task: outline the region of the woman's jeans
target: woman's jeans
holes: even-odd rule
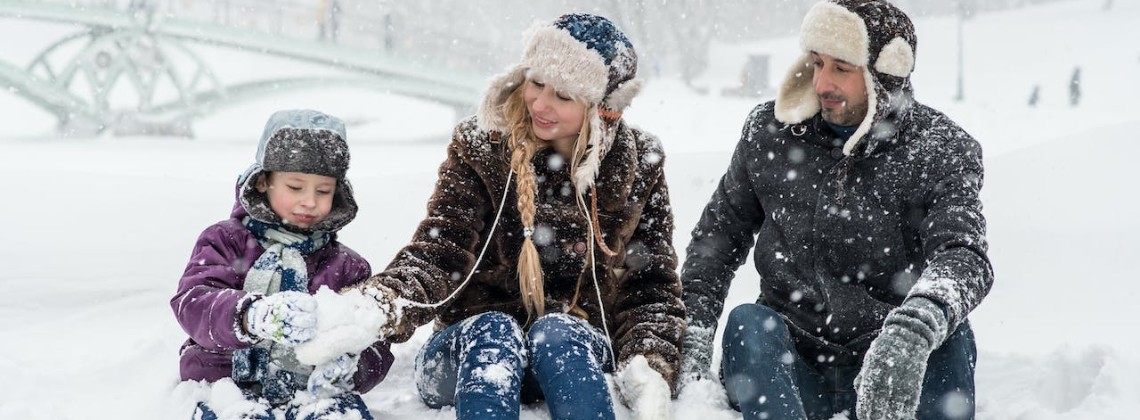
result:
[[[612,370],[610,351],[603,333],[579,318],[560,313],[551,314],[538,318],[527,332],[510,316],[500,312],[487,312],[467,319],[434,334],[417,355],[415,375],[417,387],[424,403],[433,408],[455,405],[457,419],[519,419],[520,403],[545,399],[553,420],[570,419],[614,419],[613,405],[603,373]]]
[[[731,406],[741,411],[745,419],[831,419],[836,413],[845,412],[850,419],[855,419],[856,394],[853,383],[862,366],[846,366],[805,360],[796,350],[783,318],[769,307],[755,304],[745,304],[735,308],[728,316],[723,342],[722,376]],[[973,420],[975,411],[974,371],[976,359],[975,339],[969,324],[964,321],[929,358],[917,414],[918,420]]]

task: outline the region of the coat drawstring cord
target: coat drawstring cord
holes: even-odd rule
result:
[[[852,164],[852,157],[846,155],[840,162],[836,177],[836,183],[837,187],[836,196],[837,205],[842,206],[846,195],[845,188],[849,175],[849,170]]]

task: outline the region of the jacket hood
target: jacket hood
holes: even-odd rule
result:
[[[778,121],[788,124],[800,124],[820,112],[820,103],[812,83],[814,72],[811,56],[812,52],[829,55],[862,68],[868,92],[868,112],[842,150],[846,156],[867,156],[881,143],[895,137],[895,125],[890,121],[909,110],[913,103],[913,91],[909,77],[914,68],[917,39],[912,22],[899,8],[884,0],[830,0],[818,3],[809,10],[802,23],[800,44],[804,52],[793,64],[780,87],[775,103],[775,115]]]
[[[259,177],[269,172],[298,172],[328,176],[338,179],[330,213],[324,220],[304,230],[290,225],[290,229],[304,233],[316,231],[336,232],[354,219],[358,209],[351,186],[346,176],[350,158],[344,122],[339,119],[313,110],[286,110],[274,113],[268,120],[261,136],[255,161],[238,179],[238,205],[253,218],[266,223],[283,224],[283,220],[274,213],[265,194],[257,190],[256,185]]]

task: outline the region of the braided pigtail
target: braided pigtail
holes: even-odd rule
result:
[[[538,142],[533,139],[529,114],[523,98],[525,85],[519,85],[504,104],[504,114],[510,123],[510,137],[508,144],[511,168],[518,175],[516,179],[518,200],[517,206],[524,229],[524,240],[520,251],[517,268],[521,298],[529,317],[534,318],[541,317],[545,311],[545,301],[544,282],[540,258],[533,240],[537,187],[534,170],[531,161],[538,148]]]

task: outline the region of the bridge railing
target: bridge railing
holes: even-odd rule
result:
[[[390,51],[380,51],[377,42],[369,49],[365,41],[339,32],[345,23],[337,17],[318,22],[300,0],[216,0],[202,4],[187,0],[118,1],[96,0],[0,0],[0,17],[26,19],[73,24],[89,28],[55,42],[30,64],[0,62],[0,88],[13,89],[39,106],[59,116],[62,126],[94,127],[94,131],[128,124],[132,119],[158,121],[172,127],[183,127],[188,119],[205,114],[223,105],[285,89],[340,83],[424,99],[449,105],[466,114],[477,102],[486,81],[476,73],[448,68]],[[172,100],[157,97],[155,80],[166,80],[181,88],[179,81],[196,80],[199,74],[213,75],[210,64],[199,59],[184,43],[203,43],[312,62],[353,71],[357,76],[329,76],[232,83],[216,80],[209,86],[188,85]],[[137,103],[111,103],[105,93],[116,91],[117,86],[134,87]],[[190,59],[143,59],[159,52],[165,53],[183,51]],[[320,12],[354,15],[353,19],[367,19],[371,14],[316,9]],[[210,14],[204,6],[217,7],[217,15]],[[366,44],[346,45],[351,38]],[[84,89],[78,78],[93,88]],[[139,59],[158,66],[140,64]]]
[[[323,41],[362,49],[383,51],[391,48],[390,27],[390,18],[381,2],[356,2],[348,3],[342,0],[41,0],[36,3],[73,7],[78,10],[103,10],[133,15],[138,18],[153,19],[173,18],[230,27],[241,30],[299,39]]]

